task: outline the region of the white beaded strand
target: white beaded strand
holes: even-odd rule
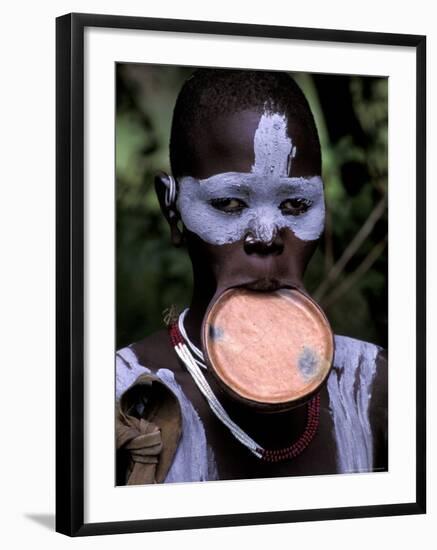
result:
[[[165,205],[168,207],[172,206],[175,201],[176,197],[176,182],[173,176],[169,175],[167,181],[163,181],[166,188],[165,195]]]
[[[185,329],[184,324],[185,317],[188,311],[188,307],[183,311],[182,311],[178,319],[178,328],[184,339],[193,352],[200,360],[199,364],[202,368],[206,369],[207,367],[204,363],[204,358],[203,353],[189,338]]]
[[[207,400],[211,409],[221,422],[230,430],[234,437],[249,449],[258,458],[262,458],[262,447],[258,444],[231,419],[226,411],[216,397],[199,367],[206,369],[206,365],[193,357],[186,343],[178,343],[175,347],[175,351],[187,368],[198,388]],[[184,340],[193,348],[197,350],[195,353],[203,359],[203,353],[189,340],[182,322],[188,310],[187,309],[179,316],[178,323],[178,327]]]

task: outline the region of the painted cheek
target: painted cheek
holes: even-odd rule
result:
[[[226,214],[213,209],[210,204],[197,197],[193,197],[185,196],[180,200],[178,205],[182,220],[187,229],[198,235],[201,239],[210,244],[219,245],[233,242],[241,238],[242,234],[241,221],[238,217]]]
[[[294,226],[293,229],[297,237],[305,241],[310,241],[318,239],[323,231],[325,220],[325,208],[323,196],[313,204],[307,212],[295,218]]]

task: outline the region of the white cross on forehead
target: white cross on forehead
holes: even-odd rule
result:
[[[251,169],[252,173],[267,176],[269,175],[283,177],[287,177],[291,169],[291,162],[296,153],[296,149],[287,133],[287,118],[284,114],[264,112],[261,117],[254,138],[254,146],[255,162]]]

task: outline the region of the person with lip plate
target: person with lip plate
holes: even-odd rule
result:
[[[182,87],[174,107],[170,143],[171,175],[161,171],[155,178],[155,188],[163,214],[169,225],[173,246],[185,246],[192,262],[193,288],[190,306],[179,314],[171,310],[166,317],[166,327],[116,352],[116,445],[117,485],[382,471],[387,470],[387,365],[386,351],[376,345],[332,333],[324,313],[304,289],[303,275],[324,228],[325,205],[319,137],[308,102],[295,81],[287,73],[244,70],[197,69]]]

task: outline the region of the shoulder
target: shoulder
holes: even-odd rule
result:
[[[151,420],[160,428],[162,435],[162,451],[166,458],[159,461],[166,464],[165,473],[163,467],[159,466],[160,480],[167,482],[198,481],[217,478],[215,463],[207,443],[204,427],[195,408],[175,375],[180,367],[177,361],[177,356],[172,347],[166,331],[162,330],[128,346],[119,349],[116,353],[117,385],[116,397],[125,409],[136,410],[138,414]],[[187,460],[187,456],[195,458]]]
[[[140,376],[152,371],[140,363],[137,356],[131,346],[127,346],[117,350],[115,356],[115,369],[116,381],[115,379],[116,400],[119,400],[121,396]]]
[[[161,330],[155,332],[139,341],[130,344],[121,348],[116,351],[116,398],[118,399],[127,388],[134,383],[137,378],[145,373],[156,374],[161,371],[173,370],[175,366],[174,361],[174,353],[166,330]]]
[[[366,367],[372,371],[375,369],[380,357],[386,354],[385,350],[379,346],[362,340],[339,335],[335,335],[335,343],[334,368],[338,369],[345,368],[354,369],[352,368]]]
[[[357,339],[339,335],[335,335],[335,348],[333,366],[329,379],[330,386],[337,385],[341,387],[343,391],[352,391],[355,395],[361,391],[367,390],[369,394],[372,393],[372,400],[382,399],[387,390],[387,351],[383,348],[377,345]]]
[[[170,368],[175,366],[175,353],[171,343],[167,329],[161,329],[147,336],[142,339],[131,344],[130,347],[137,357],[140,363],[147,366],[152,369],[156,370],[162,368]]]
[[[171,372],[165,369],[153,370],[144,364],[133,345],[129,345],[116,350],[116,399],[117,469],[117,484],[144,484],[164,481],[169,472],[181,438],[183,421],[178,387]]]
[[[356,385],[358,381],[367,385],[373,385],[376,380],[380,382],[387,378],[387,351],[383,348],[372,343],[357,339],[339,335],[335,335],[335,348],[333,366],[331,377],[336,376],[339,380],[342,379]]]

